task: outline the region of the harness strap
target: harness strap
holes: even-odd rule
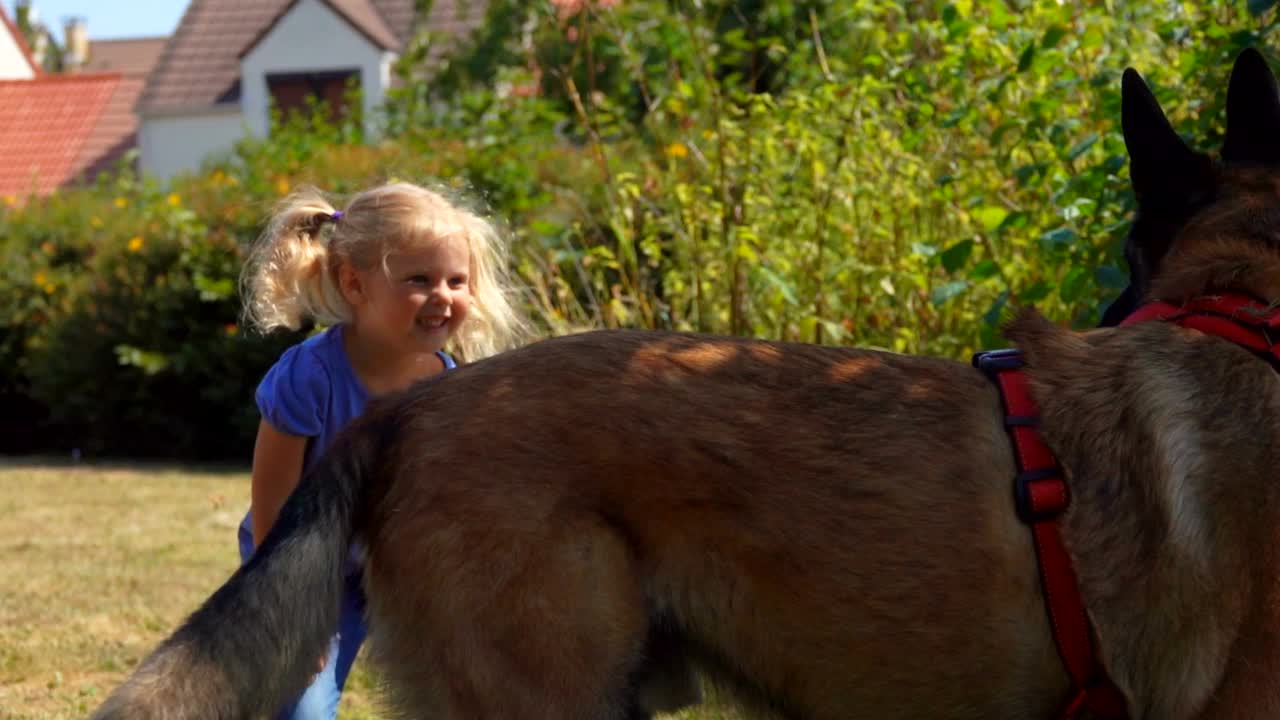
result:
[[[1097,659],[1090,627],[1072,563],[1061,538],[1059,518],[1070,503],[1069,491],[1059,463],[1038,432],[1039,411],[1029,391],[1020,353],[1014,348],[975,353],[972,363],[986,374],[999,389],[1005,412],[1005,426],[1014,448],[1018,474],[1015,479],[1015,503],[1019,517],[1032,531],[1046,606],[1056,646],[1072,682],[1071,694],[1058,718],[1069,720],[1085,709],[1105,718],[1127,718],[1126,702]],[[1280,308],[1245,294],[1230,292],[1196,298],[1179,305],[1160,301],[1145,303],[1120,323],[1124,326],[1152,320],[1170,322],[1231,341],[1260,355],[1280,371],[1280,333]]]
[[[1060,466],[1038,431],[1039,411],[1030,394],[1020,354],[1014,348],[978,353],[974,358],[974,365],[986,373],[999,389],[1005,412],[1005,426],[1013,445],[1018,473],[1015,479],[1015,503],[1019,517],[1031,527],[1046,607],[1055,643],[1072,682],[1072,693],[1059,717],[1068,720],[1085,708],[1105,718],[1123,718],[1127,716],[1125,699],[1106,675],[1096,656],[1090,627],[1071,560],[1061,538],[1059,518],[1070,503],[1069,491]]]
[[[1160,301],[1145,303],[1119,324],[1123,326],[1154,320],[1170,322],[1228,340],[1254,352],[1280,370],[1280,348],[1275,340],[1280,339],[1280,311],[1277,307],[1239,293],[1224,293],[1216,295],[1200,297],[1179,305]]]

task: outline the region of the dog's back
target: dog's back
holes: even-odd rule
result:
[[[1046,626],[1029,536],[1009,507],[1012,460],[996,393],[984,377],[965,364],[863,351],[653,333],[593,333],[549,342],[459,371],[405,411],[404,430],[392,446],[398,475],[370,531],[373,646],[413,716],[602,717],[627,703],[645,669],[645,641],[655,629],[665,630],[701,665],[786,715],[817,718],[920,717],[939,707],[957,707],[957,717],[1001,717],[1049,708],[1065,686]]]

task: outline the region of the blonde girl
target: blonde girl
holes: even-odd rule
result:
[[[343,427],[362,411],[370,397],[402,389],[415,381],[510,348],[526,337],[526,326],[507,290],[506,249],[497,230],[478,213],[436,191],[408,183],[389,183],[359,192],[340,210],[315,188],[304,188],[282,201],[247,262],[243,279],[246,319],[265,333],[280,327],[298,329],[308,318],[327,328],[285,351],[259,384],[254,397],[262,416],[253,454],[251,504],[238,531],[242,562],[260,544],[304,472]],[[365,635],[358,550],[350,554],[341,618],[318,674],[300,697],[277,716],[297,720],[334,719],[346,677]]]

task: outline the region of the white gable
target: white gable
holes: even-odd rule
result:
[[[356,71],[363,92],[366,123],[372,123],[375,109],[383,100],[391,78],[391,66],[397,55],[379,48],[322,0],[299,0],[241,60],[241,103],[246,123],[255,134],[266,135],[270,125],[268,76],[275,75]],[[371,134],[375,128],[371,124],[366,128]]]
[[[17,39],[12,32],[17,32],[16,27],[8,22],[0,22],[0,79],[4,80],[23,79],[30,79],[34,77],[35,73],[33,68]],[[11,33],[10,28],[14,28]]]

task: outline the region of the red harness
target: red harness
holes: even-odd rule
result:
[[[1014,481],[1014,501],[1020,519],[1031,527],[1047,609],[1056,645],[1072,682],[1071,694],[1059,717],[1066,720],[1086,708],[1100,717],[1119,720],[1127,717],[1126,702],[1097,659],[1091,632],[1072,564],[1061,538],[1058,519],[1070,503],[1069,491],[1059,463],[1038,432],[1039,411],[1028,390],[1021,355],[1015,348],[976,353],[972,362],[995,383],[1003,399],[1006,428],[1013,444],[1018,473]],[[1280,309],[1243,295],[1229,293],[1198,298],[1179,306],[1161,302],[1144,304],[1120,324],[1124,326],[1154,320],[1171,322],[1232,341],[1261,355],[1280,370],[1280,349],[1271,338],[1280,336]]]

